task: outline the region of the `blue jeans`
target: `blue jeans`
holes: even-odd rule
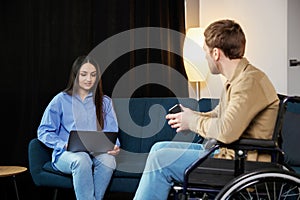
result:
[[[202,145],[197,143],[177,142],[172,142],[159,142],[153,145],[150,151],[143,174],[140,181],[138,188],[135,194],[134,200],[166,200],[174,180],[181,182],[183,182],[184,174],[185,169],[202,155],[204,150]]]
[[[113,172],[116,167],[115,157],[111,155],[105,154],[100,154],[95,156],[91,156],[84,152],[75,152],[64,151],[54,164],[55,167],[60,171],[67,174],[72,174],[73,178],[73,184],[77,200],[99,200],[103,199],[106,189],[110,181]]]

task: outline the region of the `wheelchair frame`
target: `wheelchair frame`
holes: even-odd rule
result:
[[[185,170],[183,183],[175,183],[172,188],[175,200],[214,199],[220,200],[227,199],[300,199],[300,176],[293,171],[293,169],[286,164],[283,159],[284,153],[281,149],[281,143],[282,139],[281,132],[285,113],[287,109],[288,102],[296,103],[300,103],[300,97],[292,97],[278,94],[280,100],[280,104],[278,114],[272,139],[268,140],[256,139],[247,139],[243,138],[231,144],[224,144],[213,139],[209,139],[204,145],[205,149],[204,155],[197,160]],[[246,161],[247,151],[256,150],[262,152],[267,152],[271,153],[272,162],[258,162]],[[231,160],[211,158],[212,153],[221,147],[226,147],[235,151],[235,159]]]

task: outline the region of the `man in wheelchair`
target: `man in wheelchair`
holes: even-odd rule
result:
[[[221,74],[227,79],[218,106],[210,112],[204,113],[193,111],[181,105],[182,112],[167,115],[168,124],[178,132],[190,130],[205,138],[212,138],[225,144],[229,144],[234,142],[241,138],[271,139],[272,137],[279,107],[279,99],[275,89],[266,74],[252,65],[244,56],[246,40],[245,35],[240,25],[232,20],[219,20],[209,25],[204,32],[205,40],[203,48],[206,54],[207,61],[212,74]],[[136,200],[163,200],[167,198],[174,181],[179,182],[183,182],[185,169],[200,157],[204,155],[205,150],[203,144],[182,142],[166,141],[154,144],[150,151],[144,171],[134,198]],[[271,157],[267,154],[261,154],[253,151],[248,153],[246,159],[256,161],[270,161]],[[231,149],[221,148],[219,151],[214,153],[214,157],[233,159],[234,154]]]

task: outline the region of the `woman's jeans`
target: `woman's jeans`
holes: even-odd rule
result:
[[[77,200],[99,200],[103,199],[106,189],[110,181],[113,172],[116,167],[115,157],[111,155],[105,154],[99,154],[91,157],[88,153],[82,152],[74,152],[64,151],[54,164],[55,167],[60,171],[67,174],[72,174],[73,178],[73,184]]]
[[[169,192],[174,181],[183,182],[184,174],[185,169],[190,165],[202,155],[204,151],[202,145],[197,143],[177,142],[170,141],[172,142],[159,142],[153,145],[150,151],[143,174],[134,198],[134,200],[167,200]]]

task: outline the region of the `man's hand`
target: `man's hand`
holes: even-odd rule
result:
[[[168,123],[171,127],[176,129],[176,132],[182,132],[180,131],[190,130],[195,131],[197,128],[197,123],[200,116],[197,112],[193,111],[192,110],[181,105],[180,105],[182,112],[171,114],[166,115],[166,119],[169,120]]]

